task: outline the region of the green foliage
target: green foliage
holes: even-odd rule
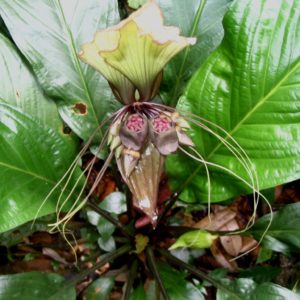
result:
[[[299,296],[291,291],[278,285],[271,283],[265,283],[258,285],[251,279],[241,278],[229,283],[231,289],[234,293],[226,293],[224,290],[218,289],[216,300],[230,300],[234,299],[247,300],[271,300],[269,299],[283,300],[287,299],[292,300],[300,300]]]
[[[21,58],[18,52],[12,42],[2,35],[0,33],[0,72],[1,76],[0,87],[0,102],[3,102],[19,108],[25,113],[33,117],[38,120],[43,124],[51,127],[62,134],[63,124],[58,114],[57,108],[54,102],[45,96],[31,71]]]
[[[186,274],[182,272],[177,271],[168,265],[161,263],[159,266],[159,271],[165,286],[169,295],[170,299],[174,300],[191,299],[195,299],[200,300],[204,299],[204,297],[200,290],[196,286],[189,282],[185,280]]]
[[[258,175],[260,188],[265,189],[298,178],[300,174],[299,113],[300,48],[296,46],[300,43],[300,28],[298,24],[300,9],[300,1],[247,0],[245,1],[235,1],[224,20],[225,37],[221,45],[203,64],[189,83],[184,95],[179,101],[178,108],[208,119],[224,129],[236,140],[249,156],[254,164]],[[188,184],[181,198],[187,201],[207,201],[207,178],[204,166],[181,155],[177,155],[169,160],[168,171],[174,190],[184,183]],[[193,125],[191,134],[199,152],[209,161],[228,168],[243,178],[248,179],[245,170],[233,155],[215,137]],[[224,171],[217,168],[210,168],[212,180],[212,201],[220,201],[242,193],[249,192],[249,188]],[[225,138],[224,133],[213,127],[211,128]]]
[[[253,279],[256,283],[261,283],[273,281],[280,272],[282,268],[270,266],[255,266],[255,267],[243,270],[240,271],[239,276],[241,278],[249,278]]]
[[[191,0],[187,1],[177,0],[158,0],[157,2],[160,6],[164,15],[166,25],[176,26],[180,28],[182,35],[197,37],[197,44],[178,54],[167,66],[164,71],[164,80],[161,94],[165,103],[175,106],[179,96],[182,92],[188,81],[196,70],[205,60],[209,55],[220,43],[223,37],[223,32],[222,20],[230,5],[233,0]]]
[[[64,136],[51,128],[43,125],[23,112],[4,103],[0,103],[0,184],[1,188],[0,193],[0,201],[1,205],[0,218],[0,232],[6,231],[17,226],[33,219],[50,189],[54,187],[69,166],[74,157],[76,148],[69,136]],[[39,212],[39,216],[54,212],[58,195],[59,188],[48,200]]]
[[[202,249],[203,248],[207,248],[211,247],[212,244],[215,239],[218,238],[218,235],[213,235],[208,232],[204,230],[194,230],[186,233],[180,236],[176,241],[169,249],[175,249],[181,247],[194,248],[198,248]]]
[[[119,21],[117,0],[61,1],[0,0],[0,193],[0,232],[8,231],[34,218],[44,199],[68,168],[78,152],[76,137],[63,132],[64,122],[85,142],[102,121],[119,107],[103,77],[90,67],[80,62],[77,56],[81,44],[91,40],[95,31],[113,25]],[[298,178],[300,173],[299,116],[300,44],[300,28],[298,24],[300,9],[300,0],[246,0],[242,1],[222,0],[157,0],[164,13],[166,24],[179,26],[183,35],[198,37],[197,45],[187,49],[176,57],[165,69],[161,98],[164,103],[175,105],[179,95],[185,91],[176,108],[204,117],[225,129],[237,140],[253,161],[259,177],[260,188],[265,189]],[[75,288],[68,288],[77,281],[66,281],[59,275],[34,272],[21,274],[0,276],[0,300],[76,299]],[[216,278],[228,285],[228,289],[218,287],[217,300],[234,299],[300,299],[293,292],[270,282],[278,275],[279,268],[259,266],[239,273],[240,279],[233,281]],[[274,220],[263,242],[264,247],[257,262],[264,262],[272,257],[272,250],[289,254],[300,249],[300,205],[296,203],[285,207],[274,214]],[[187,184],[182,197],[186,201],[200,203],[208,200],[207,175],[203,166],[179,154],[168,160],[169,177],[174,188]],[[247,175],[234,156],[212,136],[195,125],[190,132],[199,151],[207,160],[226,167],[247,180]],[[157,266],[171,300],[204,299],[203,290],[207,283],[192,282],[187,279],[188,273],[175,270],[164,262]],[[113,251],[117,244],[113,236],[116,227],[94,211],[88,210],[88,220],[95,228],[81,228],[82,237],[107,252]],[[242,193],[249,192],[249,188],[220,169],[211,167],[212,201],[221,201]],[[181,236],[171,248],[184,247],[209,247],[216,236],[203,231],[194,231]],[[86,300],[108,299],[115,278],[98,278],[87,290]],[[116,191],[98,205],[115,216],[127,210],[125,195]],[[10,247],[26,236],[29,224],[25,224],[14,237],[8,232],[0,237],[0,244]],[[263,236],[271,215],[265,215],[247,232],[258,239]],[[62,185],[58,187],[39,212],[38,216],[53,213]],[[131,292],[130,299],[147,299],[144,288],[141,284]],[[64,193],[68,192],[80,173],[79,167]],[[131,249],[116,250],[107,262]],[[155,238],[142,236],[148,246]],[[129,5],[136,8],[142,1],[130,1]],[[158,296],[155,286],[150,298]],[[226,139],[222,131],[212,128]],[[44,231],[44,225],[34,227]],[[29,253],[25,259],[33,259]],[[10,34],[14,43],[7,39]],[[223,16],[229,10],[226,16],[222,25]],[[193,257],[190,252],[184,256]]]
[[[99,247],[104,250],[108,252],[115,250],[115,241],[112,235],[115,230],[115,226],[96,212],[92,210],[87,211],[87,216],[90,223],[96,227],[99,234],[98,243]],[[120,192],[114,192],[109,195],[100,203],[99,207],[115,215],[123,213],[126,211],[126,198],[124,194]]]
[[[114,284],[114,278],[109,277],[107,278],[100,278],[96,280],[88,287],[86,296],[86,300],[105,300],[109,299],[109,295]]]
[[[76,298],[75,288],[71,287],[65,288],[63,293],[55,296],[56,291],[59,289],[64,280],[62,276],[56,274],[37,272],[31,272],[29,273],[23,273],[12,275],[4,275],[0,276],[0,300],[42,300],[52,300],[56,299],[67,300],[75,300]]]
[[[290,204],[285,206],[280,210],[273,214],[273,221],[271,225],[266,234],[264,241],[264,247],[265,247],[274,251],[288,253],[291,251],[299,251],[300,247],[300,203],[296,203],[294,204]],[[252,234],[257,240],[263,235],[266,228],[270,220],[271,215],[268,214],[259,219],[254,225],[246,234]]]
[[[97,28],[104,28],[119,22],[117,0],[70,1],[66,0],[60,1],[48,1],[38,0],[33,2],[29,0],[22,1],[22,6],[18,0],[0,0],[0,12],[14,40],[19,48],[31,65],[41,85],[47,94],[57,102],[60,114],[69,127],[79,136],[85,140],[89,138],[91,134],[100,122],[105,118],[107,113],[116,110],[118,103],[112,96],[110,89],[104,79],[98,72],[79,61],[77,54],[80,50],[80,45],[91,40]]]
[[[147,1],[145,0],[128,0],[128,3],[129,7],[134,8],[132,9],[137,9]]]
[[[146,294],[143,286],[141,285],[139,285],[135,290],[134,288],[130,297],[130,300],[147,300]]]

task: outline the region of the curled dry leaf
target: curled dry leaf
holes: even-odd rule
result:
[[[230,236],[220,236],[220,242],[226,252],[232,256],[237,256],[241,251],[243,245],[242,244],[242,237],[238,235],[232,235]],[[234,219],[225,224],[222,228],[222,230],[230,231],[234,231],[239,229],[238,222]]]
[[[253,238],[249,237],[243,237],[239,235],[224,235],[219,238],[218,241],[214,242],[211,248],[210,248],[213,255],[219,264],[223,267],[227,268],[231,271],[237,270],[237,266],[235,262],[231,261],[231,259],[249,250],[257,245],[257,242]],[[213,212],[210,216],[207,216],[199,221],[200,222],[195,223],[193,227],[204,229],[212,231],[236,231],[242,229],[238,221],[238,217],[236,211],[229,207],[223,207],[216,204],[213,208]],[[232,206],[235,208],[237,206]]]
[[[222,248],[220,244],[219,240],[218,240],[214,242],[210,249],[212,254],[213,255],[215,259],[221,267],[226,268],[231,272],[235,272],[238,270],[238,266],[236,262],[235,261],[231,261],[231,257],[227,254],[225,252]]]

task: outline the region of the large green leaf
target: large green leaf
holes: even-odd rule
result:
[[[158,0],[157,2],[162,9],[165,19],[165,24],[179,27],[183,36],[192,36],[197,37],[197,44],[184,51],[175,57],[168,65],[164,71],[163,93],[165,102],[175,105],[183,88],[196,69],[201,65],[208,56],[220,43],[223,37],[224,30],[221,22],[230,5],[233,0],[191,0],[187,1],[177,0]]]
[[[279,246],[283,246],[282,250],[293,250],[300,251],[300,203],[286,205],[284,208],[273,214],[273,220],[271,225],[266,234],[264,242],[265,246],[273,250],[282,252]],[[271,216],[272,215],[268,214],[259,219],[251,229],[246,233],[253,234],[256,239],[260,239],[265,232],[268,225],[270,221]]]
[[[257,287],[254,294],[251,298],[251,300],[270,300],[268,299],[277,300],[287,300],[285,299],[292,300],[300,300],[300,296],[288,289],[273,283],[263,283]]]
[[[0,101],[2,101],[19,108],[26,113],[41,121],[43,123],[62,132],[63,126],[62,122],[59,117],[56,106],[54,102],[46,98],[37,82],[25,63],[22,60],[16,50],[14,45],[7,38],[0,34],[0,72],[1,76],[0,87]]]
[[[300,1],[296,0],[246,0],[235,2],[224,19],[225,37],[221,45],[207,60],[191,80],[178,108],[188,111],[210,120],[228,131],[238,142],[254,163],[262,190],[298,178],[300,174],[300,116],[299,112],[300,102],[300,25]],[[186,201],[207,201],[207,179],[203,165],[185,157],[177,157],[169,161],[169,173],[172,178],[172,184],[175,188],[184,183],[189,183],[182,197]],[[191,133],[199,151],[207,160],[226,167],[249,181],[244,169],[230,151],[211,135],[194,126]],[[212,181],[212,201],[224,200],[243,192],[248,192],[249,188],[220,169],[211,169]],[[218,134],[224,135],[219,129]]]
[[[6,231],[30,220],[34,218],[43,200],[49,192],[55,185],[67,169],[74,158],[76,151],[76,146],[73,140],[67,135],[64,136],[58,133],[51,128],[44,125],[19,110],[4,103],[0,103],[0,203],[1,207],[0,214],[0,232]],[[40,216],[54,212],[58,194],[58,190],[48,200],[39,213]]]
[[[30,272],[28,273],[24,273],[12,275],[4,275],[0,276],[0,300],[42,300],[52,299],[52,297],[59,288],[64,281],[63,277],[59,275],[50,273],[34,272]],[[76,296],[75,287],[69,287],[64,290],[64,292],[59,294],[59,300],[75,300]]]
[[[234,299],[249,300],[287,300],[285,299],[294,300],[300,300],[299,296],[288,289],[273,283],[265,283],[258,285],[251,279],[242,278],[236,280],[233,282],[228,281],[227,283],[232,291],[230,294],[223,290],[218,289],[216,297],[217,300],[230,300]],[[233,297],[234,294],[237,297]]]
[[[28,0],[21,1],[15,0],[0,0],[0,12],[14,40],[33,68],[41,85],[48,95],[58,101],[60,113],[65,122],[83,139],[87,139],[100,121],[110,112],[115,109],[118,104],[113,98],[106,81],[92,68],[80,62],[77,56],[82,43],[90,41],[97,29],[104,28],[119,21],[117,0],[90,0],[86,1],[76,0],[53,0],[49,1],[39,0],[34,1]]]

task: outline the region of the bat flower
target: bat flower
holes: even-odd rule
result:
[[[164,161],[166,155],[176,152],[180,144],[184,145],[193,146],[193,143],[185,132],[189,126],[178,114],[167,111],[158,110],[156,104],[146,103],[138,103],[140,104],[130,106],[130,112],[127,108],[110,127],[108,140],[111,150],[115,153],[118,167],[124,180],[129,187],[133,195],[133,201],[134,207],[145,214],[148,219],[155,228],[158,217],[157,208],[157,197],[159,184],[163,169]]]
[[[155,95],[159,87],[162,77],[162,71],[164,67],[172,57],[187,46],[192,45],[196,42],[196,38],[188,38],[181,36],[178,28],[169,26],[164,26],[162,13],[158,5],[152,0],[117,25],[97,32],[92,41],[81,46],[81,51],[79,54],[79,58],[99,71],[108,81],[114,93],[118,100],[125,104],[129,104],[138,101],[150,101]]]
[[[155,227],[157,223],[158,215],[157,205],[159,184],[163,170],[166,156],[179,150],[204,165],[208,181],[208,201],[210,201],[210,179],[208,165],[228,172],[232,175],[231,171],[222,166],[206,161],[196,149],[188,133],[190,123],[194,126],[198,126],[215,137],[230,151],[237,157],[249,175],[250,184],[246,182],[256,194],[258,189],[254,186],[255,176],[252,172],[253,168],[248,162],[248,158],[242,158],[244,154],[235,141],[228,141],[229,136],[223,129],[203,118],[183,112],[178,113],[174,108],[159,104],[151,101],[157,94],[163,74],[163,69],[170,59],[186,47],[195,44],[196,39],[181,36],[178,27],[164,26],[162,12],[154,0],[149,0],[146,4],[117,25],[97,32],[91,42],[82,45],[79,58],[99,71],[108,81],[115,96],[124,106],[110,117],[111,124],[98,148],[98,152],[108,144],[111,150],[108,157],[90,189],[82,201],[83,189],[78,195],[71,211],[62,219],[53,224],[54,229],[65,223],[84,205],[98,185],[112,159],[116,159],[118,167],[124,181],[128,186],[133,195],[133,206],[142,213],[143,223],[150,223]],[[86,167],[82,173],[89,179],[96,157]],[[75,162],[68,172],[75,172],[77,163]],[[70,175],[65,174],[61,181],[65,180]],[[215,131],[209,127],[216,127]],[[220,133],[226,136],[225,140]],[[65,205],[66,199],[61,205]],[[87,143],[85,150],[89,147]],[[79,179],[76,184],[80,183]]]
[[[132,192],[134,206],[148,217],[150,222],[155,226],[157,218],[157,196],[159,183],[163,169],[165,156],[176,151],[180,143],[194,145],[184,132],[185,128],[180,126],[174,114],[167,109],[163,109],[150,102],[157,93],[162,79],[164,66],[180,51],[186,47],[195,43],[197,39],[182,37],[178,27],[164,26],[162,12],[154,0],[150,0],[143,6],[117,25],[97,32],[92,41],[81,46],[79,58],[96,69],[107,79],[116,98],[126,106],[115,114],[109,130],[108,143],[117,160],[118,167],[124,180]]]

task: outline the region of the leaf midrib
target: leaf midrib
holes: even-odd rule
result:
[[[177,101],[178,100],[176,96],[176,94],[178,90],[180,81],[182,77],[184,69],[190,50],[190,46],[187,46],[186,50],[185,48],[183,59],[180,66],[178,74],[176,79],[175,86],[173,92],[173,97],[174,101]],[[201,16],[204,8],[206,4],[206,0],[200,0],[200,2],[193,21],[191,30],[189,36],[194,36],[198,28]],[[175,103],[170,103],[173,104],[177,104]]]
[[[283,84],[300,66],[300,60],[293,68],[289,70],[285,76],[270,90],[268,94],[261,98],[253,108],[239,121],[231,131],[230,130],[224,139],[226,141],[227,141],[229,137],[227,136],[233,136],[233,135],[236,131],[240,129],[240,128],[247,119],[252,116],[253,113],[262,105],[279,89],[280,89]],[[182,192],[183,190],[190,182],[198,172],[202,169],[203,165],[199,165],[196,169],[187,179],[182,185],[183,189],[182,187],[179,192]],[[218,143],[218,145],[210,152],[206,158],[208,160],[214,155],[223,144],[222,143]]]
[[[0,166],[6,167],[6,168],[17,171],[24,174],[29,175],[43,181],[50,183],[54,185],[57,183],[47,178],[40,175],[27,170],[22,169],[17,167],[0,161]]]
[[[78,73],[83,86],[83,89],[87,97],[87,101],[88,101],[92,110],[93,116],[97,124],[99,125],[98,119],[96,113],[94,109],[93,102],[85,79],[80,65],[75,47],[75,45],[74,40],[69,27],[66,20],[61,4],[59,0],[55,0],[58,5],[59,12],[60,16],[59,17],[62,21],[65,28],[66,29],[69,41],[71,52],[75,62],[77,71]],[[101,129],[100,132],[101,134]]]

